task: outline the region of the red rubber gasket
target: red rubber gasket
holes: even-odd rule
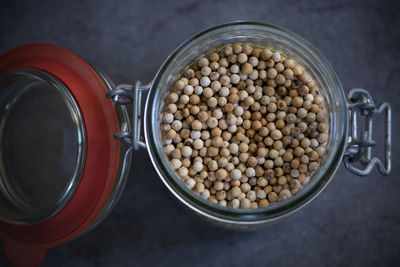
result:
[[[63,48],[49,44],[28,44],[14,48],[0,56],[0,74],[19,68],[34,68],[50,73],[66,85],[75,99],[82,114],[86,131],[87,144],[86,159],[82,177],[80,183],[70,201],[54,216],[40,223],[33,225],[18,226],[0,222],[0,232],[5,250],[11,262],[23,266],[35,266],[40,263],[44,256],[45,249],[63,244],[77,236],[87,228],[99,214],[110,194],[117,171],[119,155],[119,142],[113,138],[113,134],[119,130],[118,121],[111,101],[105,97],[106,88],[101,79],[88,63],[75,54]],[[14,255],[19,253],[26,254],[26,260]],[[30,246],[33,256],[27,256]],[[25,251],[17,251],[21,249]]]

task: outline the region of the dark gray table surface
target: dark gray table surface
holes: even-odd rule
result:
[[[115,209],[98,227],[76,240],[48,251],[42,266],[222,266],[400,266],[400,200],[399,137],[400,123],[397,118],[400,114],[400,1],[394,1],[215,1],[114,1],[0,1],[0,54],[17,45],[32,42],[48,42],[62,46],[80,55],[107,74],[117,83],[132,83],[136,80],[150,81],[165,58],[182,42],[194,34],[213,25],[239,19],[267,22],[283,26],[296,32],[310,41],[325,55],[336,71],[346,91],[354,87],[362,87],[371,91],[377,103],[388,100],[393,106],[393,169],[391,175],[383,177],[375,169],[368,177],[360,178],[351,174],[341,165],[335,177],[323,193],[305,208],[278,223],[256,231],[248,232],[226,230],[204,222],[184,209],[170,194],[158,177],[145,150],[134,151],[131,173],[123,195]],[[0,248],[0,266],[9,266],[2,250]]]

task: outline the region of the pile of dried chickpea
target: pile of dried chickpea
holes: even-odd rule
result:
[[[165,152],[173,168],[182,181],[191,189],[202,197],[216,204],[233,208],[262,208],[286,200],[304,188],[318,169],[326,151],[326,147],[329,137],[329,115],[322,92],[308,71],[291,57],[279,51],[276,47],[258,46],[248,43],[235,43],[222,47],[199,59],[178,78],[168,93],[163,108],[161,128]]]

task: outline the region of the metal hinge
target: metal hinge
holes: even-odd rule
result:
[[[347,148],[343,158],[346,168],[352,173],[360,176],[364,176],[370,173],[376,164],[379,171],[384,175],[388,175],[391,170],[391,107],[387,102],[383,103],[378,107],[375,104],[369,92],[363,89],[356,88],[349,90],[348,97],[350,120],[350,133]],[[372,157],[372,149],[376,144],[372,136],[373,126],[373,116],[385,112],[385,154],[384,165],[378,157]],[[365,129],[359,133],[357,119],[359,115],[365,116],[366,121]],[[362,169],[355,166],[357,162],[364,166]]]
[[[141,85],[140,81],[138,81],[133,85],[123,84],[116,86],[116,88],[108,92],[106,95],[109,98],[115,103],[119,105],[128,105],[132,104],[132,127],[127,122],[123,122],[120,128],[119,132],[114,134],[114,138],[123,141],[129,145],[133,147],[134,151],[140,148],[145,148],[146,144],[141,136],[141,124],[142,118],[141,111],[142,93],[150,88],[148,85],[144,86]],[[133,131],[129,131],[131,127]]]

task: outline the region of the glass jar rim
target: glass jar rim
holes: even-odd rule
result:
[[[325,187],[333,176],[340,163],[345,147],[345,140],[348,132],[346,101],[342,87],[336,74],[324,56],[310,43],[298,35],[286,29],[273,25],[256,22],[236,21],[207,29],[184,42],[168,57],[158,71],[152,83],[146,103],[145,112],[145,137],[150,157],[161,179],[173,194],[182,202],[192,209],[206,216],[221,221],[250,224],[273,220],[289,214],[302,207],[318,195]],[[180,65],[180,59],[183,55],[183,50],[200,46],[202,41],[210,41],[214,38],[216,33],[229,32],[233,41],[241,36],[234,34],[246,29],[257,30],[266,34],[272,34],[295,44],[298,50],[308,53],[312,64],[322,69],[332,85],[328,90],[335,90],[337,97],[335,104],[339,110],[337,115],[340,116],[340,122],[331,131],[336,131],[336,142],[330,147],[330,152],[321,168],[305,188],[289,199],[277,204],[265,208],[251,209],[236,209],[220,206],[200,197],[184,185],[168,165],[159,144],[160,142],[156,132],[158,120],[156,119],[160,112],[158,105],[161,101],[160,87],[165,85],[162,80],[169,75],[167,69],[173,64],[179,65],[183,69],[185,65]]]

